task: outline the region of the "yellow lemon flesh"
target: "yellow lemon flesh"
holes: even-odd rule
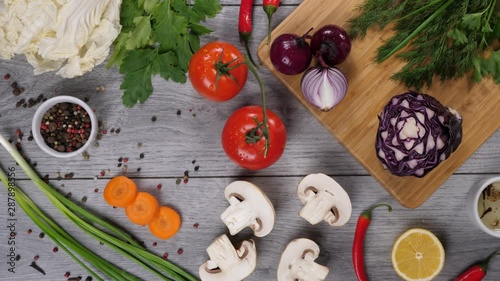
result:
[[[407,231],[398,237],[393,246],[391,257],[393,266],[398,275],[405,280],[410,281],[426,281],[431,280],[439,274],[444,266],[445,256],[444,248],[438,238],[431,232],[427,230],[419,228],[415,228]]]

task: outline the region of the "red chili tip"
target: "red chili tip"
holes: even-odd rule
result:
[[[162,259],[168,259],[168,253],[164,253],[162,257],[164,258]]]
[[[58,252],[58,248],[56,247],[54,247],[53,250],[54,254],[56,252]]]
[[[158,184],[157,187],[157,189],[161,189],[162,188],[162,184]]]
[[[183,249],[181,248],[179,248],[177,252],[179,255],[183,253]]]
[[[9,80],[11,76],[9,75],[11,74],[5,74],[4,76],[4,80]]]
[[[38,260],[39,258],[39,256],[37,254],[35,257],[34,255],[34,260]]]

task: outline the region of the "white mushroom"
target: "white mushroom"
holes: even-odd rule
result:
[[[293,281],[297,280],[302,281],[320,281],[325,280],[329,272],[329,268],[315,263],[314,261],[319,255],[320,250],[318,245],[312,240],[304,238],[300,238],[294,240],[288,244],[282,254],[277,273],[277,281]]]
[[[317,174],[311,174],[302,179],[298,186],[297,193],[300,200],[305,205],[300,212],[299,215],[310,223],[314,225],[323,220],[332,226],[341,226],[347,223],[351,216],[352,210],[351,202],[349,196],[343,188],[332,178],[324,174],[319,173]]]
[[[238,249],[235,249],[228,237],[225,234],[218,237],[207,249],[210,259],[204,263],[199,267],[199,274],[202,281],[239,281],[249,276],[255,269],[257,261],[257,257],[255,244],[253,240],[244,240]]]
[[[220,215],[222,220],[228,228],[231,235],[235,235],[243,229],[249,226],[254,231],[254,235],[258,237],[262,237],[270,233],[274,225],[275,219],[275,213],[273,205],[266,195],[256,186],[250,182],[242,181],[234,181],[225,188],[225,196],[231,205]]]

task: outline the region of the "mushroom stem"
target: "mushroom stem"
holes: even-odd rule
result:
[[[310,190],[305,193],[309,199],[300,212],[299,215],[313,225],[317,224],[323,220],[328,220],[332,215],[332,206],[334,206],[336,202],[336,198],[331,194],[327,192],[322,192],[317,194],[315,197],[316,193]],[[308,193],[312,193],[311,197]],[[333,215],[335,218],[335,213]]]
[[[250,226],[254,230],[259,228],[257,220],[258,215],[256,211],[250,206],[249,207],[249,202],[245,201],[236,203],[235,204],[233,200],[229,200],[231,205],[221,214],[221,218],[229,230],[231,235],[234,235],[238,233],[243,229]]]
[[[322,265],[318,264],[311,260],[302,259],[296,262],[291,265],[291,271],[293,275],[296,279],[301,280],[316,281],[325,280],[329,272],[328,268]]]

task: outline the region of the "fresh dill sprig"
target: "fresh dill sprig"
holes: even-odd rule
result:
[[[405,61],[404,67],[392,76],[392,79],[399,81],[409,88],[418,90],[425,86],[430,87],[434,79],[445,80],[458,78],[471,74],[473,81],[480,82],[484,77],[491,76],[496,83],[500,83],[500,51],[492,47],[500,39],[500,0],[390,0],[367,0],[359,8],[360,14],[356,17],[349,20],[349,34],[353,39],[363,38],[370,29],[375,27],[382,29],[391,24],[395,32],[393,36],[387,39],[377,51],[375,61],[380,63],[393,56]]]

